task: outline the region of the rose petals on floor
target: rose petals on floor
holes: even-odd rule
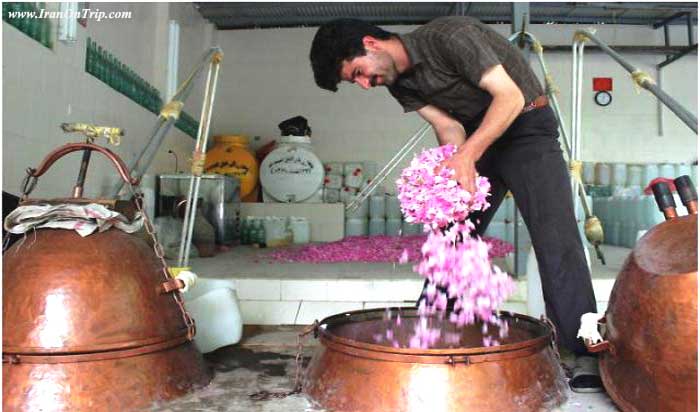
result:
[[[348,237],[340,241],[272,249],[262,257],[278,263],[343,263],[348,262],[371,263],[397,263],[418,262],[421,257],[421,248],[427,239],[427,235],[417,235],[413,236],[358,236]],[[514,251],[513,245],[500,239],[487,237],[483,239],[489,246],[489,257],[494,258],[504,257]]]

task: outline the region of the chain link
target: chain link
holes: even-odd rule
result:
[[[294,386],[291,391],[280,392],[260,391],[250,395],[251,400],[260,401],[271,399],[282,399],[302,392],[303,386],[303,382],[302,378],[303,372],[303,348],[304,338],[308,335],[313,332],[315,338],[318,335],[319,323],[317,319],[313,324],[304,329],[302,332],[297,335],[297,352],[295,358],[295,375]]]
[[[152,240],[154,253],[158,258],[161,264],[161,270],[166,281],[170,279],[170,274],[168,270],[168,266],[165,260],[165,255],[162,246],[158,240],[154,227],[143,207],[144,195],[140,192],[136,192],[132,184],[128,183],[128,187],[133,197],[137,210],[143,217],[145,230]],[[184,305],[184,301],[181,292],[175,290],[172,295],[182,314],[183,320],[187,328],[187,335],[190,341],[193,339],[196,333],[196,328],[194,320],[186,310]]]

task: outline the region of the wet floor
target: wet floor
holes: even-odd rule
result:
[[[176,400],[153,405],[151,411],[168,412],[323,412],[323,408],[315,407],[302,393],[289,394],[293,390],[297,368],[296,355],[298,351],[296,347],[298,328],[293,327],[268,327],[248,334],[240,344],[223,348],[205,355],[205,359],[214,372],[214,378],[208,386]],[[615,412],[619,411],[605,393],[592,394],[576,394],[569,391],[567,402],[552,412]],[[316,343],[313,338],[308,338],[301,358],[304,367],[313,352]]]

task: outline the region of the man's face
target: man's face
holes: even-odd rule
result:
[[[393,84],[398,76],[398,72],[395,63],[390,54],[382,50],[368,50],[366,55],[356,57],[351,60],[347,60],[343,62],[340,72],[342,80],[357,84],[364,89],[377,86],[389,86]]]

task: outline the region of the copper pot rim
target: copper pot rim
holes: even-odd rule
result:
[[[145,346],[156,345],[171,341],[187,337],[188,328],[179,328],[166,336],[157,336],[140,339],[134,339],[129,341],[115,342],[111,342],[100,344],[52,348],[11,345],[3,342],[3,353],[11,354],[26,355],[66,356],[71,355],[86,354],[113,351],[120,351],[131,350]]]
[[[509,351],[515,353],[519,356],[530,352],[534,353],[549,344],[553,344],[553,332],[550,326],[543,322],[527,315],[502,311],[498,312],[499,317],[508,317],[513,318],[517,321],[521,320],[535,324],[543,329],[543,333],[537,337],[513,343],[495,346],[468,348],[425,349],[395,348],[391,346],[367,343],[334,335],[322,326],[343,323],[348,321],[372,320],[377,317],[381,317],[387,308],[378,308],[345,312],[327,317],[320,321],[316,329],[321,341],[330,347],[353,354],[389,360],[401,358],[426,363],[450,363],[456,359],[468,359],[476,360],[475,356],[487,360],[501,356],[510,357]],[[415,313],[418,309],[414,307],[390,307],[392,311],[400,309],[403,317],[411,317],[410,313]],[[374,318],[366,316],[368,315],[378,315]],[[363,318],[358,320],[352,318]],[[434,361],[429,360],[436,357]]]

